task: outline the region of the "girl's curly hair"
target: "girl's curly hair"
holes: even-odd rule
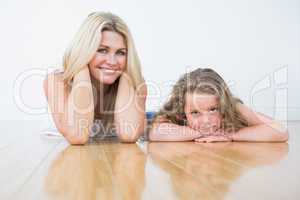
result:
[[[153,123],[160,122],[169,122],[183,126],[187,124],[186,116],[184,112],[185,102],[185,97],[186,93],[190,93],[207,94],[216,95],[219,99],[219,110],[223,119],[222,128],[227,130],[232,129],[236,131],[243,127],[247,126],[247,122],[242,118],[241,114],[237,111],[236,105],[238,102],[242,103],[242,101],[234,97],[230,91],[227,85],[220,75],[212,69],[208,68],[199,68],[191,72],[184,74],[177,82],[173,87],[169,100],[165,103],[161,110],[156,114],[154,118]]]

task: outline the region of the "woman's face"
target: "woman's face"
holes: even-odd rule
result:
[[[127,59],[127,49],[125,41],[122,35],[118,33],[111,31],[103,31],[101,40],[100,45],[92,60],[89,63],[89,69],[91,74],[93,78],[104,84],[110,84],[114,83],[117,78],[119,77],[126,67]]]
[[[207,132],[213,132],[219,129],[221,125],[222,118],[220,113],[219,110],[219,100],[217,96],[209,94],[186,93],[185,98],[185,105],[184,110],[187,120],[188,126],[193,129],[197,130],[201,130]]]

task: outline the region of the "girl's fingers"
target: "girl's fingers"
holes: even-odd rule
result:
[[[216,137],[218,136],[211,136],[203,138],[198,138],[193,141],[200,142],[208,142],[206,143],[215,142],[219,142],[230,141],[226,138],[221,136]]]
[[[197,142],[210,142],[214,141],[214,138],[210,137],[205,137],[207,138],[200,138],[194,140]]]

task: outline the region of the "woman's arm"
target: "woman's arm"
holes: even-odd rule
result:
[[[89,128],[93,122],[94,116],[94,103],[91,80],[90,81],[89,69],[86,67],[76,74],[73,79],[73,82],[71,91],[67,91],[64,87],[62,77],[57,74],[52,73],[48,75],[44,82],[44,89],[51,111],[53,118],[57,128],[62,135],[67,139],[70,144],[82,144],[86,143],[89,137]]]
[[[287,129],[283,127],[280,123],[267,116],[254,111],[249,108],[243,104],[239,103],[237,105],[238,112],[239,111],[244,119],[248,122],[249,126],[241,129],[237,132],[234,134],[232,134],[232,140],[235,141],[244,141],[265,142],[284,142],[288,140],[288,133]]]
[[[135,142],[145,131],[146,124],[145,111],[145,105],[147,93],[147,88],[145,83],[139,86],[135,90],[130,79],[127,74],[123,73],[120,78],[117,96],[115,106],[115,111],[114,118],[117,134],[122,142]]]
[[[171,123],[163,122],[157,122],[152,125],[151,131],[150,129],[149,134],[149,140],[152,141],[191,141],[202,136],[204,135],[198,131],[192,129],[187,126],[182,126]]]

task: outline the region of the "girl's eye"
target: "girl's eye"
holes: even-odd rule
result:
[[[212,108],[208,111],[211,113],[215,113],[219,111],[218,108]]]
[[[103,49],[98,49],[97,52],[105,54],[106,53],[108,53],[108,50],[106,49],[101,48]]]

